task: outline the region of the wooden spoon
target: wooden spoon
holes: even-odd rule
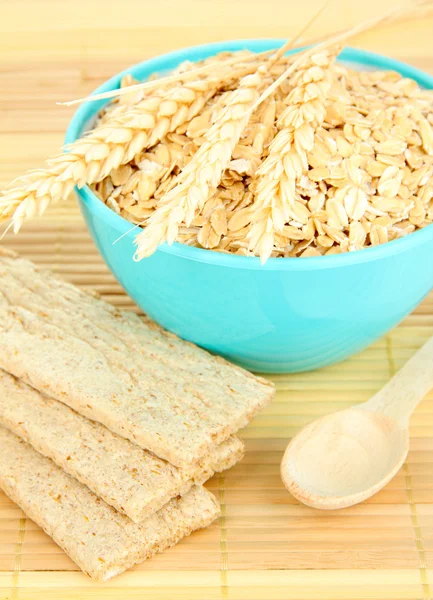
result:
[[[433,386],[433,338],[431,338],[380,391],[365,403],[322,418],[306,426],[292,439],[285,452],[281,466],[281,474],[284,484],[293,496],[308,506],[331,510],[351,506],[368,498],[384,487],[394,476],[405,461],[409,447],[409,419],[415,408]]]

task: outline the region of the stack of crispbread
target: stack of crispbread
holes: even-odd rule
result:
[[[243,457],[243,443],[233,435],[273,398],[273,385],[164,331],[153,322],[122,311],[38,269],[31,263],[0,249],[0,486],[27,514],[47,532],[88,575],[103,581],[171,546],[196,529],[209,525],[219,514],[218,502],[201,484],[218,471],[228,469]]]

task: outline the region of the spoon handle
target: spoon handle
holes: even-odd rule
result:
[[[411,358],[402,368],[386,385],[367,402],[363,406],[365,409],[386,414],[400,421],[407,422],[416,407],[424,397],[433,387],[433,336]]]

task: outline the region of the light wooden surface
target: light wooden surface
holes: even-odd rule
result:
[[[377,495],[361,505],[338,512],[322,513],[298,504],[286,493],[279,476],[279,463],[288,440],[303,425],[320,416],[368,399],[433,332],[433,297],[429,298],[397,329],[362,354],[339,365],[315,373],[274,377],[279,390],[275,402],[244,431],[248,449],[245,460],[231,471],[213,479],[209,485],[223,503],[223,518],[207,530],[196,534],[168,552],[103,586],[91,582],[58,548],[4,496],[0,494],[0,600],[128,599],[245,600],[430,599],[433,588],[433,397],[431,393],[416,410],[411,422],[412,446],[407,462],[393,481]],[[321,2],[286,0],[55,0],[0,0],[0,186],[27,168],[40,166],[44,158],[59,147],[72,110],[54,105],[56,101],[84,95],[120,69],[151,56],[184,46],[226,39],[258,37],[286,37],[294,34]],[[6,239],[6,244],[82,286],[97,288],[110,302],[134,308],[100,260],[72,200],[51,210],[44,218],[27,225],[19,237]],[[401,23],[362,37],[361,46],[397,57],[433,73],[432,17],[417,22]],[[319,25],[312,30],[316,34],[338,29],[394,4],[394,0],[334,1]]]

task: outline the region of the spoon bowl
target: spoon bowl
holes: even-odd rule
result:
[[[377,492],[395,475],[405,461],[409,447],[409,437],[408,432],[399,421],[381,413],[375,413],[363,408],[351,408],[323,418],[308,425],[292,440],[285,452],[281,466],[281,476],[286,487],[295,498],[311,507],[330,510],[347,507],[360,502]]]

